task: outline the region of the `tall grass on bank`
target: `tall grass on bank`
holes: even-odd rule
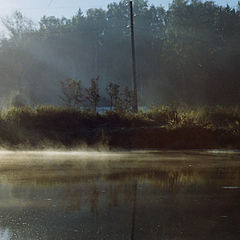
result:
[[[0,145],[5,146],[38,146],[42,144],[58,144],[69,147],[83,143],[89,145],[93,145],[101,142],[111,147],[130,148],[193,148],[240,147],[240,109],[237,107],[195,107],[170,105],[168,106],[154,106],[145,112],[139,111],[138,113],[126,112],[108,111],[102,114],[92,112],[84,111],[74,108],[47,106],[39,106],[35,108],[26,107],[18,108],[11,108],[0,113]]]

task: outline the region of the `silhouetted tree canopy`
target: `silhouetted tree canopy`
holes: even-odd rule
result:
[[[134,0],[136,42],[138,90],[141,104],[162,103],[167,103],[181,100],[191,104],[238,104],[240,92],[240,10],[216,5],[212,2],[203,2],[196,0],[174,0],[167,11],[160,6],[150,5],[146,0]],[[2,19],[9,32],[8,38],[1,38],[0,55],[0,96],[6,95],[21,88],[25,88],[25,94],[33,104],[60,104],[59,97],[61,90],[58,83],[67,78],[80,79],[84,88],[88,87],[90,79],[94,76],[100,76],[99,89],[103,93],[109,82],[117,84],[123,89],[127,86],[132,89],[131,53],[129,8],[127,0],[123,0],[118,3],[112,3],[108,5],[107,10],[99,9],[89,9],[85,15],[80,10],[71,18],[42,17],[39,23],[39,27],[34,27],[33,23],[17,11],[12,17]]]

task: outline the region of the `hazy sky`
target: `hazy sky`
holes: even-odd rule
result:
[[[55,16],[59,17],[64,16],[69,17],[76,13],[77,9],[80,8],[84,11],[89,8],[100,8],[98,7],[106,8],[108,3],[115,2],[113,1],[119,2],[116,0],[0,0],[0,16],[9,15],[16,10],[20,10],[25,15],[30,18],[36,21],[40,19],[44,15],[50,16]],[[236,7],[238,0],[216,0],[215,2],[218,4],[224,5],[228,4],[233,7]],[[150,3],[157,5],[161,5],[167,7],[172,0],[149,0]]]

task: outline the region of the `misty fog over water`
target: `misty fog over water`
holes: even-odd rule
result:
[[[239,105],[240,81],[240,2],[236,8],[228,5],[222,6],[210,1],[188,0],[173,0],[168,8],[142,0],[132,1],[134,12],[130,15],[129,0],[110,3],[106,8],[92,8],[84,12],[77,8],[75,14],[67,17],[43,16],[37,23],[26,17],[19,11],[1,19],[7,33],[0,37],[0,240],[65,240],[70,239],[143,240],[238,240],[240,235],[239,213],[240,179],[240,150],[240,132],[240,114]],[[134,49],[136,53],[136,80],[134,66]],[[133,47],[133,29],[135,33],[135,49]],[[49,0],[48,8],[55,2]],[[168,149],[182,149],[174,152]],[[184,149],[202,149],[188,151]],[[134,20],[131,25],[130,16]]]
[[[219,151],[211,152],[199,152],[195,151],[181,152],[151,151],[119,152],[88,152],[84,151],[68,152],[51,151],[33,152],[2,152],[0,154],[0,237],[4,240],[16,239],[21,240],[29,239],[33,240],[42,239],[146,239],[205,239],[210,240],[224,239],[237,240],[239,236],[239,216],[240,158],[239,153]]]

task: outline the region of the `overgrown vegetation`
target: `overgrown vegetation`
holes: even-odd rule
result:
[[[218,106],[213,108],[207,107],[195,108],[187,106],[183,104],[179,105],[175,105],[165,106],[156,106],[145,112],[140,111],[136,113],[125,111],[108,111],[102,114],[92,112],[82,111],[76,108],[62,107],[41,106],[34,108],[25,107],[21,108],[13,108],[0,113],[0,142],[2,146],[13,148],[20,147],[34,147],[57,146],[76,147],[84,144],[88,146],[95,146],[99,144],[107,146],[111,148],[169,148],[173,149],[216,148],[240,148],[240,109],[237,107],[230,107],[226,108]]]

